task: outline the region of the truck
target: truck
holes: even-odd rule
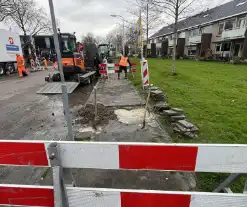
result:
[[[17,69],[16,58],[16,54],[18,54],[22,55],[22,51],[20,37],[17,33],[5,30],[4,29],[0,29],[0,75],[8,74],[13,73],[18,70]]]

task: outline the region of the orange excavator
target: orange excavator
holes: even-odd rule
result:
[[[58,35],[59,41],[62,60],[63,70],[65,80],[68,86],[68,93],[72,93],[81,83],[86,84],[91,84],[95,76],[96,72],[91,68],[86,68],[85,65],[84,53],[83,49],[83,45],[77,44],[75,34],[65,33],[59,33]],[[61,80],[60,73],[58,72],[52,75],[46,76],[45,79],[48,83],[36,92],[38,94],[57,94],[62,93],[61,88],[61,84],[59,83]]]
[[[63,68],[64,76],[66,81],[85,82],[91,82],[92,77],[95,73],[96,72],[85,68],[85,65],[83,51],[83,47],[80,43],[79,46],[76,41],[76,37],[74,34],[66,33],[59,33],[59,41],[61,53]],[[61,74],[57,73],[52,75],[52,81],[57,82],[61,81],[60,80],[60,75]],[[48,77],[46,77],[46,81],[48,81],[51,79]]]

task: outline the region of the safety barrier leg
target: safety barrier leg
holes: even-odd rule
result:
[[[223,182],[212,192],[221,192],[223,191],[227,193],[231,193],[231,189],[229,188],[228,187],[243,175],[239,173],[236,173],[232,174]]]
[[[48,148],[49,157],[51,166],[52,166],[53,177],[54,193],[54,201],[55,207],[69,207],[68,199],[64,182],[63,175],[63,169],[61,166],[61,160],[59,154],[58,147],[57,143],[51,143]]]

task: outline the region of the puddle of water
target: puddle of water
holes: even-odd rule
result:
[[[122,109],[115,110],[114,112],[117,116],[119,121],[125,124],[137,124],[142,123],[144,116],[145,109],[141,108],[137,108],[139,109],[128,110]],[[150,114],[147,111],[146,117],[146,121],[149,122],[151,118]]]

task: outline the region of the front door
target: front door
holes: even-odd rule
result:
[[[234,52],[233,56],[239,56],[240,46],[240,44],[238,43],[236,43],[234,48]]]

